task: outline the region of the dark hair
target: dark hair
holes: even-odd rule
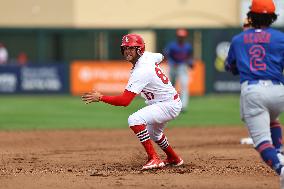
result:
[[[248,17],[250,21],[250,25],[255,28],[268,27],[274,22],[277,20],[277,15],[274,13],[267,14],[263,13],[255,13],[250,11],[247,13],[247,17]]]

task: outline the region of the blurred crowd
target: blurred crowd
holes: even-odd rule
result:
[[[24,52],[19,52],[19,53],[16,58],[10,58],[9,55],[7,47],[2,43],[0,41],[0,65],[12,64],[25,65],[28,63],[28,57],[26,53]]]

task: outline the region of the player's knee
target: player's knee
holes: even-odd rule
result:
[[[154,132],[150,134],[150,138],[154,141],[156,142],[160,140],[162,137],[163,133],[160,133]]]
[[[128,119],[128,125],[130,126],[139,125],[146,124],[144,119],[143,119],[139,116],[137,114],[133,114],[129,116]]]
[[[252,136],[253,142],[254,140],[254,145],[257,146],[263,142],[264,141],[270,141],[268,142],[272,143],[271,137],[267,135],[263,134],[262,135],[254,136]]]

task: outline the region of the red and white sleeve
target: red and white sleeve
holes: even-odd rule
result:
[[[124,93],[118,96],[107,96],[103,95],[100,100],[100,101],[116,106],[128,106],[130,104],[137,94],[129,91],[127,90],[125,90]]]

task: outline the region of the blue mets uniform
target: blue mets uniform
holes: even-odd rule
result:
[[[230,48],[227,60],[226,67],[227,71],[239,72],[240,76],[240,82],[256,80],[271,80],[275,82],[279,82],[284,83],[284,78],[282,73],[284,64],[284,34],[277,30],[270,28],[265,29],[249,29],[234,37]],[[238,69],[234,69],[235,66]]]
[[[280,177],[280,188],[284,189],[284,157],[282,153],[282,130],[281,125],[277,118],[284,110],[284,80],[283,76],[284,58],[284,33],[269,27],[276,21],[278,16],[275,12],[276,8],[273,0],[252,0],[247,14],[248,24],[250,28],[237,35],[233,38],[225,65],[225,69],[230,72],[240,75],[241,89],[240,101],[241,115],[248,129],[256,149],[265,163],[273,169]]]
[[[174,41],[176,42],[172,42],[166,47],[165,51],[165,55],[166,53],[169,63],[169,64],[176,65],[184,64],[184,63],[188,64],[192,64],[191,58],[192,56],[192,52],[193,50],[191,44],[187,43],[181,44],[183,45],[178,44],[178,42]]]
[[[183,109],[186,109],[188,102],[189,93],[188,92],[188,84],[189,80],[188,73],[188,69],[187,71],[188,66],[192,67],[193,61],[192,59],[193,49],[190,43],[186,42],[182,44],[180,44],[176,41],[169,43],[165,49],[164,53],[167,58],[169,66],[170,72],[170,79],[173,85],[175,86],[177,77],[179,78],[181,86],[181,100],[183,105]]]
[[[272,136],[278,135],[278,139],[282,139],[280,124],[273,128],[270,123],[273,122],[277,122],[277,118],[281,112],[284,112],[284,79],[283,75],[284,59],[284,33],[269,27],[262,29],[249,29],[235,36],[232,41],[226,62],[225,69],[235,75],[240,74],[241,90],[241,96],[240,100],[241,116],[247,126],[257,150],[262,154],[266,154],[271,152],[265,152],[273,149],[268,145],[273,144],[277,152],[281,152],[282,144],[282,140],[278,146],[274,144],[275,139],[273,140]],[[277,170],[280,166],[276,159],[273,169]],[[262,155],[264,159],[267,158]]]

